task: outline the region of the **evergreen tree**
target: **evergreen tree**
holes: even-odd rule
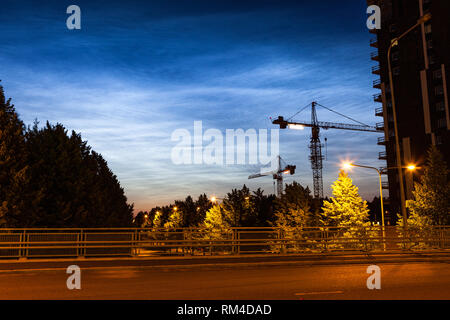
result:
[[[332,186],[333,196],[330,201],[324,201],[323,206],[323,215],[324,219],[323,221],[325,225],[344,227],[364,227],[368,226],[368,215],[369,211],[367,202],[362,199],[358,193],[358,187],[354,186],[351,179],[345,171],[340,171],[339,177]]]
[[[204,222],[204,226],[207,231],[209,239],[222,239],[224,233],[229,233],[231,230],[231,224],[233,220],[232,214],[221,205],[215,204],[207,213]]]
[[[415,183],[413,192],[414,200],[407,200],[406,205],[410,213],[407,224],[418,227],[421,225],[450,225],[450,189],[449,170],[444,160],[442,155],[436,147],[432,146],[428,152],[427,162],[423,169],[423,174],[420,178],[420,182]]]
[[[164,224],[164,228],[169,229],[174,229],[179,228],[183,226],[183,215],[182,211],[178,209],[179,210],[173,210],[173,211],[170,215],[168,221]]]
[[[163,214],[161,210],[156,212],[152,222],[152,227],[155,229],[159,229],[163,227]]]
[[[358,188],[354,186],[351,179],[345,171],[341,170],[339,174],[339,178],[332,184],[333,196],[330,201],[324,201],[322,211],[323,209],[323,219],[322,221],[325,226],[332,226],[343,227],[342,237],[347,238],[356,238],[355,242],[358,243],[362,241],[372,234],[372,233],[366,229],[370,226],[370,222],[368,221],[369,213],[367,202],[362,199],[358,193]],[[357,243],[355,247],[359,247]],[[366,244],[364,241],[364,247]]]
[[[86,142],[82,140],[80,135],[73,132],[69,137],[65,128],[59,124],[55,126],[48,124],[40,130],[36,125],[27,132],[27,152],[30,165],[30,187],[33,193],[33,204],[22,218],[21,225],[28,227],[124,227],[131,226],[133,206],[127,204],[127,200],[117,178],[111,171],[101,155],[92,151]]]
[[[212,204],[206,194],[201,194],[203,195],[200,195],[195,203],[196,213],[195,218],[192,222],[191,220],[190,226],[194,227],[199,226],[204,222],[206,216],[206,212],[210,209],[212,208]]]
[[[306,240],[303,236],[303,229],[307,224],[311,216],[310,208],[312,200],[310,193],[309,188],[305,188],[295,181],[291,184],[286,184],[284,192],[280,198],[275,199],[275,226],[281,229],[282,233],[282,238],[294,240],[287,246],[297,251],[305,248],[304,244],[301,240]],[[283,247],[283,251],[288,248]]]
[[[309,188],[305,188],[295,181],[291,184],[286,184],[284,192],[281,196],[275,200],[275,226],[281,226],[301,228],[307,225],[308,221],[312,215],[310,211],[311,207],[312,199]]]
[[[234,227],[241,227],[246,226],[250,227],[255,226],[257,218],[257,214],[255,209],[254,204],[251,200],[250,189],[244,185],[242,189],[234,189],[229,193],[223,201],[223,207],[226,211],[230,213],[232,217],[231,226]]]
[[[28,171],[28,166],[26,163],[26,149],[25,130],[23,122],[19,118],[14,107],[11,103],[11,99],[6,100],[3,88],[0,84],[0,227],[20,227],[19,218],[27,213],[28,201],[29,199],[27,189],[29,180]]]

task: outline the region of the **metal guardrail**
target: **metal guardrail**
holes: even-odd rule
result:
[[[450,226],[438,226],[422,230],[405,230],[398,227],[385,227],[385,238],[379,225],[368,228],[360,229],[348,229],[336,227],[298,228],[231,228],[227,230],[208,230],[200,228],[172,229],[174,230],[141,228],[127,229],[0,229],[0,258],[35,258],[120,256],[156,256],[179,255],[229,255],[259,253],[271,254],[313,252],[321,253],[326,252],[371,251],[450,249]]]

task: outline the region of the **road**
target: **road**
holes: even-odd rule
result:
[[[369,276],[366,272],[367,264],[340,265],[260,265],[165,267],[132,266],[114,267],[83,267],[81,273],[81,290],[68,290],[66,286],[67,274],[64,268],[49,270],[34,269],[18,271],[4,270],[0,271],[0,299],[129,299],[172,300],[253,299],[257,300],[341,299],[450,299],[450,263],[409,262],[405,263],[384,263],[378,264],[381,269],[381,290],[367,290],[366,281]]]

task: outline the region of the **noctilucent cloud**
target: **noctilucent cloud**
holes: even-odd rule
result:
[[[194,121],[202,121],[204,130],[214,128],[223,132],[227,129],[276,129],[269,119],[282,115],[287,118],[309,103],[315,101],[367,124],[375,125],[374,109],[372,81],[369,40],[371,36],[366,26],[366,1],[152,1],[25,1],[3,0],[0,15],[0,78],[7,94],[13,101],[22,119],[29,125],[37,118],[42,125],[47,121],[64,124],[66,128],[80,133],[96,151],[103,155],[125,189],[130,202],[134,202],[136,210],[145,210],[191,195],[195,197],[202,193],[220,196],[245,184],[254,190],[261,186],[267,193],[274,193],[273,181],[270,177],[248,180],[248,175],[259,171],[258,165],[176,165],[171,162],[171,150],[177,144],[171,140],[172,131],[183,128],[193,132]],[[362,164],[380,167],[384,165],[377,157],[382,148],[376,145],[378,134],[334,130],[322,131],[322,142],[327,138],[324,167],[324,192],[331,196],[331,184],[337,177],[341,160],[350,159]],[[297,166],[296,174],[284,181],[295,180],[312,188],[312,174],[308,157],[309,130],[301,131],[282,130],[280,134],[280,152],[286,162]],[[355,168],[350,174],[367,200],[378,194],[377,173]],[[81,30],[68,30],[66,8],[74,3],[81,8]],[[318,120],[341,122],[349,120],[319,109]],[[310,113],[304,110],[294,120],[310,120]]]

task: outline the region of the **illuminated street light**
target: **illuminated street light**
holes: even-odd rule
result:
[[[378,173],[379,177],[379,183],[380,201],[382,217],[382,227],[383,245],[384,251],[386,251],[385,234],[385,228],[384,209],[383,205],[382,184],[382,180],[381,171],[378,169],[374,167],[367,166],[354,164],[355,163],[346,162],[341,165],[344,170],[348,170],[353,167],[357,167],[375,170]]]
[[[345,170],[350,170],[353,166],[353,164],[348,162],[343,162],[345,163],[342,163],[341,167]]]
[[[179,209],[175,206],[174,208],[173,206],[173,210],[176,211]]]
[[[212,203],[216,203],[218,199],[219,200],[223,200],[223,198],[215,197],[217,196],[212,196],[210,199],[210,200]]]
[[[408,170],[413,171],[417,169],[418,168],[414,165],[408,165],[407,168]]]

